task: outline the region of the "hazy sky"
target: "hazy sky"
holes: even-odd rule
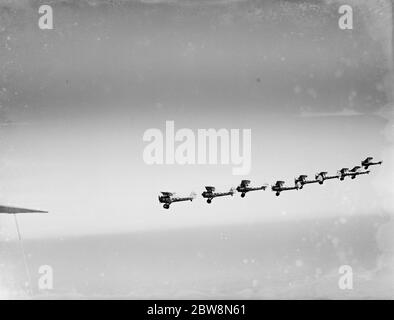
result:
[[[54,10],[54,30],[39,30],[37,9],[41,1],[0,1],[0,148],[0,197],[1,203],[50,210],[50,215],[22,216],[20,222],[26,236],[66,235],[139,230],[207,224],[251,222],[255,221],[363,213],[392,212],[391,191],[393,174],[392,161],[392,123],[386,112],[392,107],[392,16],[390,2],[354,1],[354,30],[338,29],[338,1],[180,1],[153,1],[49,1]],[[385,160],[384,166],[373,169],[372,174],[353,181],[329,181],[323,186],[306,186],[304,191],[283,193],[278,199],[271,191],[251,193],[246,198],[218,199],[209,206],[199,197],[195,203],[175,203],[168,212],[157,201],[158,191],[175,191],[181,194],[201,193],[205,184],[226,190],[238,184],[242,177],[232,175],[230,165],[173,165],[151,166],[144,163],[142,156],[146,144],[142,140],[143,132],[150,128],[164,129],[166,120],[174,120],[176,128],[252,129],[252,170],[247,177],[257,184],[273,183],[278,179],[292,184],[295,176],[301,174],[313,175],[322,169],[333,173],[342,167],[353,167],[368,155]],[[2,226],[12,226],[13,220],[2,216]]]

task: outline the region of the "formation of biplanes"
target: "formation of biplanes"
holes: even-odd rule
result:
[[[365,160],[361,161],[361,165],[354,166],[352,169],[347,168],[343,168],[337,171],[336,175],[330,175],[324,171],[316,173],[314,179],[309,180],[307,175],[301,175],[295,178],[293,186],[286,186],[285,181],[278,180],[275,184],[271,185],[271,189],[278,197],[283,191],[296,190],[301,190],[305,185],[318,183],[318,184],[323,185],[326,180],[337,179],[342,181],[347,177],[354,179],[360,175],[369,174],[370,172],[369,167],[377,165],[381,165],[382,161],[375,162],[372,157],[367,157]],[[232,188],[228,191],[222,192],[217,192],[215,187],[211,186],[205,186],[205,190],[201,194],[201,195],[209,205],[215,197],[233,196],[236,192],[240,193],[241,197],[244,198],[248,192],[261,190],[265,190],[268,188],[268,184],[254,187],[250,186],[251,182],[250,180],[242,180],[240,184],[236,188]],[[160,203],[163,203],[163,208],[169,209],[171,204],[175,202],[188,201],[192,201],[196,198],[197,194],[193,192],[188,196],[184,197],[178,197],[172,192],[161,192],[158,198]]]

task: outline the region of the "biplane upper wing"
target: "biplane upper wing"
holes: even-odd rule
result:
[[[175,194],[171,192],[162,192],[160,193],[164,196],[172,196]]]
[[[211,186],[205,186],[206,191],[209,192],[214,192],[215,191],[215,187]]]
[[[3,206],[0,205],[0,213],[8,214],[27,213],[48,213],[48,211],[37,210],[22,208],[15,207]]]

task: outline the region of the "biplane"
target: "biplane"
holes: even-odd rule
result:
[[[205,198],[207,199],[207,203],[211,203],[213,198],[225,196],[233,196],[235,192],[234,188],[232,188],[227,192],[215,192],[216,188],[212,186],[207,186],[205,187],[206,191],[205,191],[201,194],[203,198]]]
[[[295,186],[299,187],[298,188],[298,189],[302,189],[304,185],[309,184],[320,182],[317,179],[313,180],[307,180],[308,175],[301,175],[297,178],[295,178]]]
[[[162,203],[163,203],[163,208],[168,209],[170,208],[170,206],[173,202],[192,201],[195,199],[196,195],[193,191],[190,195],[191,196],[183,197],[178,197],[174,194],[176,193],[168,192],[161,192],[161,195],[158,196],[159,202]]]
[[[245,197],[246,193],[251,191],[264,190],[267,188],[267,185],[265,185],[257,187],[251,187],[249,186],[251,182],[250,180],[242,180],[240,184],[236,189],[237,191],[241,193],[241,198]]]
[[[377,165],[381,165],[383,161],[373,162],[373,157],[367,157],[366,159],[361,162],[361,166],[363,166],[365,170],[368,170],[369,166]]]
[[[270,188],[273,189],[271,190],[276,192],[276,196],[279,196],[282,191],[292,190],[296,190],[300,189],[296,186],[292,187],[285,187],[285,182],[283,181],[278,181]]]
[[[323,172],[316,173],[315,178],[321,186],[323,184],[325,180],[336,179],[340,178],[339,177],[338,175],[330,176],[329,177],[328,172],[327,172],[321,171]]]

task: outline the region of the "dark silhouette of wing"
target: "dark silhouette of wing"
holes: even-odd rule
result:
[[[30,209],[13,207],[3,206],[0,205],[0,215],[1,213],[8,214],[27,213],[48,213],[47,211],[35,210]]]

